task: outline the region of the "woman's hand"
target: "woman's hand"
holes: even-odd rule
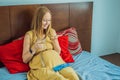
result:
[[[31,50],[36,52],[37,50],[41,50],[40,51],[44,49],[46,47],[44,43],[43,43],[39,40],[35,42],[31,48]]]

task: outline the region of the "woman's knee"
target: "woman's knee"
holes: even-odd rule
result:
[[[79,78],[75,71],[70,67],[66,67],[68,68],[64,68],[64,69],[60,71],[60,74],[69,79],[70,80],[79,80]]]
[[[67,76],[69,79],[70,80],[79,80],[79,78],[77,74],[75,73],[70,73],[72,74],[68,74]]]

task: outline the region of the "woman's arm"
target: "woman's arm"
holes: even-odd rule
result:
[[[51,39],[53,44],[54,50],[58,52],[60,55],[61,49],[58,41],[58,37],[56,32],[53,28],[52,33]]]
[[[24,63],[28,63],[32,58],[35,52],[36,51],[32,50],[30,52],[30,37],[27,33],[24,38],[23,48],[23,52],[22,56],[23,60]],[[32,53],[31,54],[31,52],[32,52]]]

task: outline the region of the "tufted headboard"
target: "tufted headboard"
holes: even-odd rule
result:
[[[54,28],[58,31],[71,27],[76,27],[78,34],[79,39],[81,43],[82,47],[83,50],[90,51],[91,45],[91,34],[92,22],[92,18],[93,2],[81,2],[77,3],[67,3],[47,4],[43,4],[25,5],[7,6],[0,6],[0,45],[2,45],[11,41],[12,40],[17,38],[25,34],[25,32],[29,30],[32,18],[34,12],[37,7],[42,5],[46,6],[51,10],[53,19],[53,24],[52,22],[53,28]]]

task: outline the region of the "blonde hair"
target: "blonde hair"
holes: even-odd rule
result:
[[[44,33],[46,38],[47,34],[48,35],[51,28],[51,22],[47,29],[45,32],[42,26],[43,15],[44,16],[48,11],[51,15],[51,12],[48,8],[44,6],[41,6],[37,8],[34,14],[31,26],[31,29],[35,30],[34,31],[34,35],[36,35],[36,36],[41,38],[43,35]]]

